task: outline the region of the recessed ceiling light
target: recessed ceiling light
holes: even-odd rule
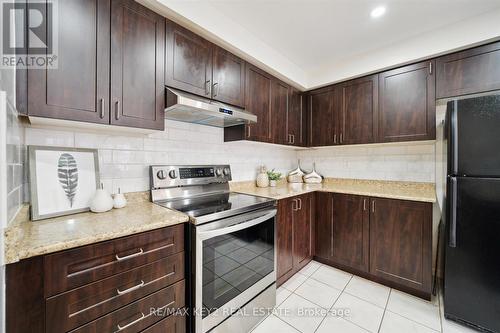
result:
[[[372,18],[376,18],[380,17],[385,14],[386,10],[387,9],[383,6],[378,6],[372,10],[370,14]]]

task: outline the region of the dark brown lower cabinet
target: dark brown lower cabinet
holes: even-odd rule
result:
[[[186,319],[182,316],[170,315],[177,309],[184,308],[186,297],[185,263],[184,240],[184,224],[139,234],[27,259],[6,266],[6,332],[13,333],[118,332],[186,332]],[[79,275],[86,275],[83,283],[74,284],[70,278]]]
[[[316,218],[315,259],[319,261],[404,291],[430,300],[432,273],[432,204],[428,203],[391,199],[375,198],[344,194],[317,192],[315,197],[317,214]]]
[[[314,212],[314,198],[313,194],[306,194],[281,200],[278,202],[277,227],[277,285],[279,286],[287,280],[307,264],[312,259],[313,255],[314,234],[313,230],[314,226],[313,220]]]
[[[370,228],[370,273],[391,282],[417,290],[430,293],[432,276],[432,204],[400,200],[372,198],[371,203]]]

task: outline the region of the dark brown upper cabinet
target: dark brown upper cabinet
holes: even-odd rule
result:
[[[339,114],[338,95],[337,86],[327,88],[314,91],[309,94],[309,146],[327,146],[337,144],[339,141],[338,128],[338,118]]]
[[[110,0],[76,0],[74,1],[61,1],[58,8],[59,14],[59,25],[65,28],[58,31],[58,69],[32,69],[27,71],[27,86],[28,90],[27,101],[28,106],[27,115],[96,123],[109,124],[110,68]]]
[[[161,130],[164,126],[163,112],[164,108],[164,42],[165,18],[130,0],[97,1],[81,0],[61,2],[59,7],[60,25],[63,29],[59,29],[58,69],[28,70],[28,115],[51,118]]]
[[[429,140],[435,139],[435,76],[432,70],[435,64],[435,61],[427,61],[389,71],[379,74],[379,142]]]
[[[190,31],[178,25],[171,21],[167,20],[166,39],[166,85],[175,88],[205,97],[210,98],[212,93],[212,60],[213,44]]]
[[[111,17],[111,124],[124,126],[157,129],[162,130],[164,127],[165,89],[164,85],[165,33],[165,18],[153,12],[132,0],[112,0]]]
[[[500,41],[492,44],[487,45],[455,53],[438,58],[436,62],[437,88],[436,94],[438,99],[441,98],[491,91],[500,89]]]
[[[257,117],[257,123],[253,123],[245,126],[246,131],[245,138],[251,140],[266,142],[272,142],[272,98],[273,77],[253,65],[247,64],[246,68],[245,101],[246,110],[256,115]]]
[[[219,47],[214,46],[213,53],[213,73],[212,98],[219,101],[244,108],[245,104],[245,62],[229,52]]]
[[[287,131],[286,144],[297,146],[303,146],[305,137],[304,128],[304,103],[305,97],[301,92],[294,88],[290,86],[289,100],[289,104],[287,116]]]
[[[341,84],[341,98],[340,131],[339,144],[359,144],[374,143],[377,135],[378,95],[378,75],[373,75],[349,81]]]
[[[432,203],[427,203],[390,199],[372,198],[370,205],[370,273],[379,277],[430,295],[432,274]]]
[[[271,122],[272,126],[271,130],[272,134],[272,142],[278,144],[291,143],[290,137],[287,137],[287,133],[288,123],[287,119],[288,115],[290,99],[290,90],[289,86],[282,82],[278,80],[273,80],[271,93],[272,97],[272,104],[271,113],[272,117]]]
[[[369,198],[355,195],[341,194],[333,193],[333,233],[331,234],[332,240],[331,260],[339,264],[354,268],[367,273],[369,266]]]

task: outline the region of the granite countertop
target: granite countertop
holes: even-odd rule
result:
[[[5,264],[13,263],[23,259],[85,245],[178,224],[190,221],[189,217],[182,213],[153,204],[149,200],[148,193],[139,193],[135,194],[127,194],[128,205],[120,209],[116,209],[103,213],[96,213],[88,212],[37,221],[29,221],[29,205],[23,206],[15,219],[5,230],[4,244]]]
[[[406,182],[396,181],[366,180],[346,179],[326,178],[322,184],[290,183],[282,182],[276,187],[259,188],[255,186],[255,182],[235,182],[231,183],[231,190],[236,192],[276,199],[282,199],[316,191],[361,195],[386,198],[398,199],[432,203],[436,202],[435,183]]]

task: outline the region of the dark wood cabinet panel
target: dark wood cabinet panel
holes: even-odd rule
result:
[[[370,273],[386,280],[430,294],[432,273],[432,232],[432,204],[427,203],[388,199],[371,198],[370,231]]]
[[[416,64],[381,73],[379,77],[379,142],[426,140],[435,140],[435,75],[431,72],[435,61],[427,61]]]
[[[48,255],[44,257],[45,295],[49,296],[99,280],[174,254],[184,250],[184,229],[181,224],[173,227],[156,230],[105,242],[85,246],[61,252]]]
[[[329,260],[332,256],[333,244],[333,197],[332,193],[322,192],[317,192],[315,195],[315,205],[316,209],[315,220],[315,256],[320,258]]]
[[[437,98],[443,98],[490,91],[500,89],[500,41],[492,44],[487,45],[455,53],[438,58],[436,62],[437,88]]]
[[[245,101],[245,62],[229,52],[217,46],[214,46],[213,51],[213,73],[212,98],[219,101],[241,107],[244,107]]]
[[[309,98],[309,115],[310,117],[309,126],[310,146],[326,146],[336,144],[338,139],[338,106],[337,101],[338,95],[335,87],[329,87],[328,89],[324,89],[310,93]]]
[[[369,259],[369,199],[361,196],[335,193],[333,196],[333,227],[332,260],[340,264],[355,268],[364,271],[368,271]]]
[[[149,327],[145,330],[140,333],[186,333],[186,319],[184,316],[180,316],[172,315]]]
[[[295,202],[295,209],[293,219],[294,250],[294,261],[293,265],[295,270],[298,271],[302,268],[312,259],[313,253],[313,221],[312,217],[314,213],[313,204],[314,202],[312,194],[305,194],[293,199]]]
[[[304,112],[303,107],[305,98],[301,92],[294,88],[290,86],[289,100],[289,104],[287,120],[287,144],[298,146],[303,146],[305,137],[304,132]]]
[[[178,25],[171,21],[167,20],[166,39],[166,85],[192,93],[210,98],[212,93],[212,54],[213,46],[211,43],[190,31]]]
[[[340,142],[342,144],[357,144],[370,143],[374,142],[377,135],[378,95],[378,75],[372,75],[341,84],[341,101]]]
[[[284,83],[277,80],[274,80],[272,84],[272,89],[271,93],[272,97],[271,120],[272,143],[283,144],[288,143],[287,132],[287,122],[289,103],[290,98],[289,95],[289,86]]]
[[[166,258],[108,278],[98,281],[47,299],[46,304],[46,312],[47,332],[66,332],[139,299],[181,280],[184,278],[184,251]]]
[[[272,139],[272,113],[272,93],[273,77],[256,67],[247,63],[246,67],[245,102],[246,110],[256,115],[257,117],[257,123],[251,124],[246,126],[246,133],[245,137],[250,140],[265,142],[270,142]]]
[[[132,0],[112,0],[111,17],[111,124],[125,126],[155,129],[163,130],[164,126],[165,90],[164,64],[165,54],[165,18],[146,8]]]
[[[32,69],[27,71],[28,105],[28,115],[34,116],[108,124],[109,120],[110,70],[110,46],[109,42],[110,26],[110,0],[76,0],[74,1],[63,1],[58,5],[59,19],[59,25],[65,29],[59,29],[57,69]]]
[[[283,277],[286,281],[286,277],[293,274],[293,225],[294,201],[289,199],[278,200],[278,212],[276,221],[277,237],[277,277],[278,281]]]

